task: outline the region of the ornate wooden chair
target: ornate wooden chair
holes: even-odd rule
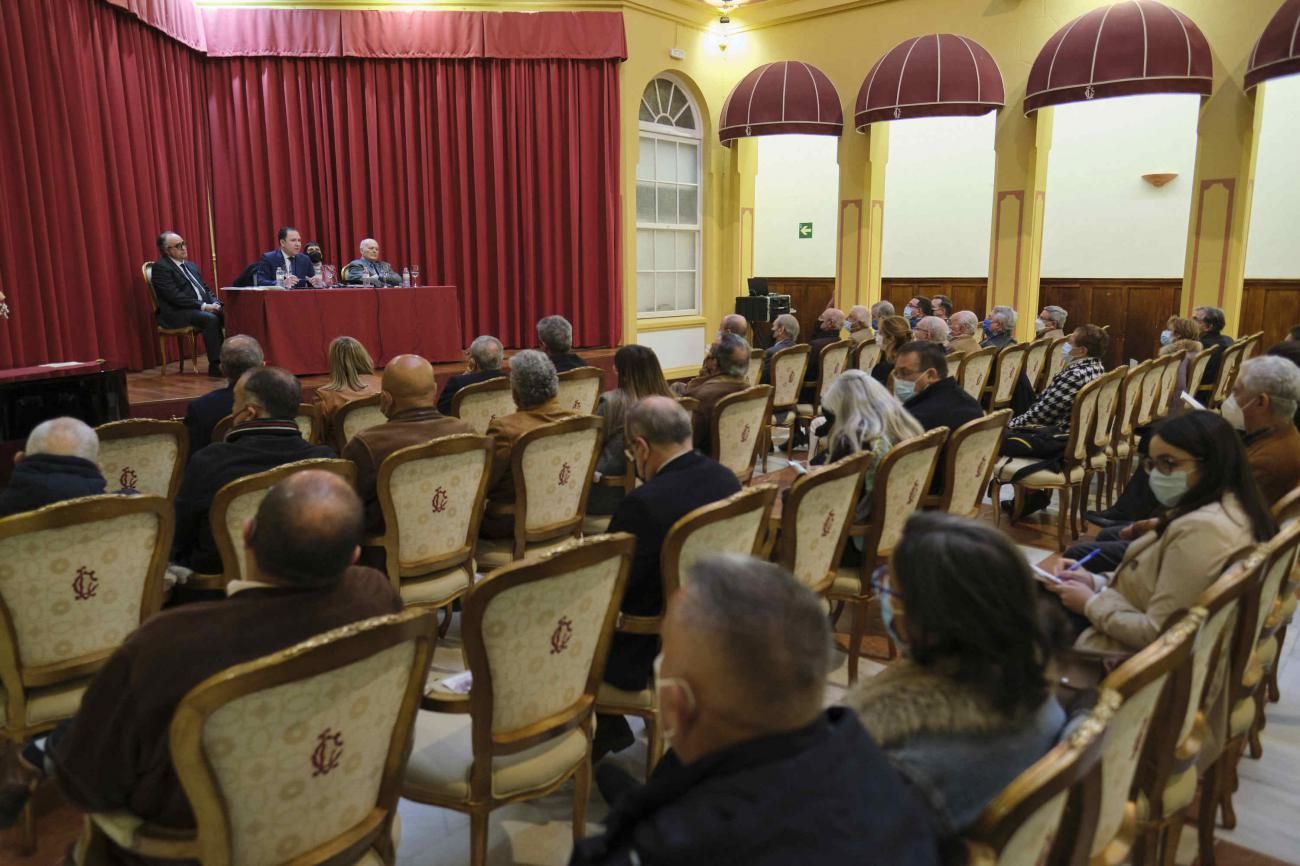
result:
[[[870,339],[856,344],[852,347],[849,362],[850,368],[857,369],[870,373],[881,357],[882,348],[877,339]]]
[[[1060,470],[1041,469],[1013,482],[1012,479],[1019,470],[1038,462],[1036,458],[1006,458],[995,470],[993,478],[994,525],[998,524],[1001,511],[999,497],[1002,484],[1012,483],[1015,489],[1015,504],[1013,518],[1020,513],[1024,490],[1058,490],[1060,497],[1058,512],[1058,550],[1064,551],[1067,519],[1071,524],[1072,537],[1078,538],[1078,528],[1072,524],[1073,494],[1081,496],[1088,458],[1088,446],[1103,378],[1099,377],[1086,385],[1077,392],[1072,406],[1071,423]],[[1013,429],[1008,431],[1008,437],[1016,435]]]
[[[863,476],[870,464],[872,455],[860,452],[796,479],[783,506],[777,562],[793,574],[797,580],[819,594],[830,588],[836,576],[862,487]]]
[[[581,414],[589,415],[594,413],[600,396],[603,372],[599,367],[580,367],[558,374],[559,388],[557,399],[559,406]]]
[[[1053,340],[1049,349],[1047,370],[1044,381],[1045,385],[1066,366],[1066,360],[1059,348],[1070,339],[1067,335]],[[1107,330],[1108,326],[1103,326],[1103,330]]]
[[[173,328],[169,328],[155,324],[162,361],[159,374],[166,375],[168,360],[166,345],[167,338],[173,338],[177,341],[179,374],[184,374],[185,344],[185,337],[189,337],[194,372],[198,372],[198,355],[197,342],[202,333],[199,328],[190,325]],[[159,312],[157,298],[152,279],[153,261],[145,261],[141,267],[142,276],[147,287],[156,319]]]
[[[1010,407],[1016,384],[1024,368],[1029,347],[1024,344],[1011,344],[998,351],[992,382],[987,387],[989,412]]]
[[[363,430],[386,423],[388,419],[380,407],[380,395],[377,394],[349,402],[338,409],[333,419],[329,444],[333,447],[340,455],[352,437]]]
[[[799,424],[804,426],[820,413],[821,399],[836,377],[846,369],[851,345],[850,340],[842,340],[828,345],[820,352],[818,375],[813,391],[815,403],[799,403],[796,408]]]
[[[880,459],[873,481],[871,518],[867,524],[852,524],[848,535],[863,537],[862,563],[857,569],[840,566],[826,596],[841,607],[853,604],[853,617],[848,660],[849,683],[856,682],[861,641],[866,633],[868,606],[875,600],[870,584],[870,577],[876,566],[888,557],[900,538],[903,526],[910,514],[919,508],[923,497],[929,490],[938,457],[948,434],[947,427],[940,427],[896,445]]]
[[[1016,778],[984,810],[964,838],[970,866],[1023,866],[1052,863],[1064,866],[1083,866],[1086,862],[1086,844],[1095,833],[1101,789],[1100,759],[1108,726],[1120,699],[1114,692],[1103,692],[1086,718],[1065,739]]]
[[[72,717],[93,674],[140,624],[160,609],[164,575],[175,529],[172,505],[160,496],[107,496],[73,499],[0,520],[0,732],[12,748]],[[21,815],[22,847],[30,854],[35,844],[35,817],[30,802]]]
[[[771,355],[769,368],[770,372],[769,380],[773,389],[770,420],[765,426],[766,434],[763,453],[763,468],[766,472],[768,453],[776,442],[773,432],[778,428],[786,430],[786,443],[793,445],[794,431],[798,421],[798,398],[803,385],[809,359],[810,348],[809,344],[796,344]]]
[[[1241,363],[1249,346],[1248,341],[1239,341],[1224,349],[1217,377],[1207,408],[1217,410],[1231,393]]]
[[[714,406],[710,430],[710,452],[712,456],[735,473],[743,485],[752,477],[760,446],[764,443],[765,420],[772,418],[774,388],[768,385],[761,385],[724,396]]]
[[[1204,404],[1208,404],[1211,394],[1206,391],[1212,392],[1214,383],[1205,383],[1204,378],[1211,359],[1223,349],[1219,346],[1214,346],[1203,349],[1194,356],[1189,370],[1186,391]]]
[[[745,376],[747,387],[753,387],[758,386],[761,382],[762,371],[765,354],[764,350],[760,348],[752,348],[749,362]]]
[[[962,388],[976,400],[980,400],[992,374],[998,351],[995,347],[988,347],[963,356],[958,360],[956,377]]]
[[[511,457],[516,501],[502,507],[501,513],[514,513],[514,535],[512,539],[478,539],[475,557],[482,572],[528,556],[534,556],[555,548],[580,535],[596,462],[602,443],[603,417],[588,415],[545,424],[522,435],[516,442]]]
[[[1138,365],[1145,368],[1141,386],[1141,395],[1138,408],[1137,427],[1145,427],[1154,424],[1157,416],[1158,404],[1162,381],[1162,375],[1159,365],[1159,359],[1149,359]]]
[[[549,554],[510,564],[489,574],[464,598],[462,616],[463,651],[473,682],[468,696],[437,689],[426,694],[419,716],[401,795],[417,802],[470,813],[471,865],[486,863],[489,814],[500,805],[547,795],[572,778],[576,779],[572,825],[575,839],[584,836],[586,806],[590,791],[592,715],[635,542],[632,535],[622,533],[575,542]]]
[[[475,434],[482,435],[486,432],[491,421],[512,414],[517,411],[508,377],[502,376],[466,386],[457,391],[452,400],[452,415],[466,422],[472,429]]]
[[[690,567],[703,556],[732,553],[758,556],[764,543],[769,513],[778,493],[777,485],[763,484],[744,489],[728,498],[696,509],[681,518],[668,531],[661,552],[661,575],[665,604],[683,582]],[[663,749],[662,734],[659,727],[657,694],[653,682],[639,692],[625,691],[602,681],[597,694],[596,712],[637,716],[645,721],[648,740],[647,761],[647,777],[660,757]],[[628,634],[659,635],[664,615],[641,616],[620,613],[615,630]]]
[[[1049,368],[1048,355],[1055,338],[1039,338],[1030,343],[1025,355],[1024,372],[1032,389],[1036,392],[1040,391],[1044,385],[1045,373]]]
[[[116,486],[125,491],[174,499],[179,486],[188,452],[188,432],[182,422],[150,419],[128,419],[101,425],[95,429],[100,441],[99,464],[110,489]]]
[[[300,403],[294,420],[304,440],[314,444],[325,444],[324,423],[319,408],[313,404]],[[233,427],[233,418],[230,414],[217,422],[213,430],[211,441],[216,442],[224,441],[225,437]]]
[[[1120,367],[1103,374],[1098,390],[1091,434],[1087,439],[1087,455],[1084,478],[1080,488],[1081,495],[1075,501],[1076,524],[1082,532],[1084,515],[1095,478],[1097,481],[1097,496],[1098,508],[1102,507],[1108,490],[1107,480],[1111,471],[1112,458],[1108,455],[1113,451],[1115,438],[1120,429],[1119,416],[1121,408],[1119,400],[1125,369]]]
[[[1177,382],[1179,372],[1186,354],[1185,350],[1181,350],[1164,357],[1162,365],[1160,369],[1161,375],[1156,412],[1156,419],[1163,419],[1171,413],[1174,402],[1177,398]]]
[[[396,863],[397,807],[405,759],[434,644],[433,615],[427,611],[408,611],[346,625],[287,649],[215,674],[191,690],[178,705],[170,727],[171,752],[177,775],[195,814],[196,829],[189,833],[150,824],[124,811],[89,815],[80,858],[83,864],[101,862],[105,838],[140,856],[202,862],[208,866],[270,866],[289,863],[390,864]]]
[[[944,475],[942,492],[937,494],[927,493],[922,499],[922,507],[932,508],[965,517],[977,518],[1000,451],[1012,413],[1011,409],[1005,409],[968,422],[951,433],[947,440],[942,461]]]
[[[1139,364],[1125,369],[1121,380],[1114,433],[1106,455],[1113,469],[1109,478],[1110,488],[1109,495],[1112,502],[1132,475],[1137,445],[1135,434],[1141,407],[1142,383],[1149,368]]]
[[[1298,604],[1297,591],[1300,587],[1300,575],[1294,570],[1285,580],[1279,591],[1278,601],[1265,623],[1263,633],[1276,638],[1279,657],[1284,646],[1289,624],[1293,619]],[[1300,487],[1297,487],[1272,506],[1273,514],[1279,525],[1283,526],[1300,519]],[[1267,672],[1267,697],[1270,702],[1278,702],[1280,698],[1276,664],[1271,664]]]
[[[437,609],[447,607],[470,590],[476,570],[474,554],[493,457],[492,438],[461,434],[437,438],[427,443],[398,450],[386,458],[379,468],[376,485],[385,528],[384,535],[366,540],[368,545],[384,549],[387,573],[406,605]]]

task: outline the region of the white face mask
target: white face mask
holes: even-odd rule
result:
[[[1041,334],[1047,330],[1047,326],[1045,322],[1040,319],[1035,319],[1035,329],[1037,334]]]
[[[1230,395],[1224,402],[1220,409],[1221,416],[1232,425],[1234,429],[1245,432],[1246,428],[1246,424],[1242,407],[1237,402],[1234,395]]]
[[[1062,354],[1068,359],[1072,358],[1073,344],[1068,341],[1063,343],[1061,347]]]

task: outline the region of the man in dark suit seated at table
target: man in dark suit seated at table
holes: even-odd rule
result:
[[[213,443],[197,452],[189,462],[175,502],[176,530],[172,554],[172,561],[203,574],[221,573],[223,565],[210,528],[209,513],[215,494],[228,482],[289,463],[312,458],[332,458],[336,453],[329,447],[312,445],[304,440],[295,420],[301,397],[301,388],[295,376],[282,368],[264,366],[246,372],[235,385],[233,397],[233,426],[225,441]]]
[[[360,257],[348,263],[343,270],[343,282],[348,285],[397,286],[403,281],[401,275],[396,273],[388,262],[380,260],[380,249],[376,240],[368,238],[361,241],[359,247]]]
[[[285,226],[278,229],[278,248],[262,255],[257,264],[254,279],[254,286],[281,286],[285,288],[300,288],[319,287],[324,282],[316,276],[314,264],[307,255],[303,253],[303,242],[301,234],[296,228]],[[276,276],[277,269],[284,269],[285,277],[282,283],[277,283]]]
[[[624,613],[651,617],[663,612],[661,549],[671,525],[694,509],[729,497],[742,489],[734,473],[711,458],[693,450],[690,415],[675,400],[665,397],[647,397],[630,408],[626,418],[626,440],[635,462],[636,475],[646,482],[627,495],[613,515],[607,532],[631,532],[637,539],[621,609]],[[628,691],[639,691],[647,687],[659,644],[655,635],[614,634],[603,679],[614,687]],[[593,761],[612,751],[619,751],[633,743],[631,728],[622,716],[601,714],[593,743]]]
[[[543,318],[536,324],[540,345],[550,359],[557,372],[562,373],[580,367],[587,366],[586,362],[579,356],[572,352],[572,337],[573,331],[571,323],[560,315],[552,315]]]
[[[465,386],[505,376],[506,372],[502,369],[503,355],[503,347],[500,341],[493,336],[483,335],[474,340],[467,351],[466,369],[464,373],[453,376],[446,382],[438,399],[437,410],[446,416],[452,413],[453,399],[456,393]]]
[[[191,401],[188,405],[184,421],[188,434],[189,450],[187,458],[210,443],[212,432],[218,422],[233,411],[234,386],[246,371],[262,366],[264,361],[262,348],[253,337],[246,335],[235,335],[224,341],[221,352],[221,368],[227,379],[227,385]]]
[[[171,231],[164,231],[157,237],[156,243],[160,256],[153,266],[150,278],[157,304],[157,321],[164,328],[196,327],[201,331],[209,361],[208,376],[221,377],[220,354],[224,321],[221,304],[203,281],[198,268],[189,262],[186,243],[180,235]]]

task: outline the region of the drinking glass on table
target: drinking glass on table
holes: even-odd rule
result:
[[[420,285],[419,281],[420,271],[418,264],[412,264],[409,269],[410,275],[410,286],[416,286]]]

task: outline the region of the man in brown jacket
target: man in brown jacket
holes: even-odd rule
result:
[[[426,443],[438,437],[473,432],[469,425],[459,419],[445,416],[435,408],[435,375],[431,363],[419,355],[407,354],[394,357],[383,371],[380,407],[388,419],[386,423],[359,432],[349,442],[341,456],[357,464],[356,491],[364,503],[367,529],[371,533],[383,532],[384,524],[376,489],[378,469],[385,458],[403,448]]]
[[[1286,359],[1274,356],[1261,356],[1242,363],[1230,397],[1222,408],[1225,419],[1244,431],[1248,461],[1266,502],[1274,505],[1300,483],[1300,432],[1292,422],[1300,396],[1300,369]]]
[[[523,434],[545,424],[578,416],[572,411],[561,407],[556,399],[559,385],[556,368],[546,354],[535,350],[523,350],[511,358],[510,377],[512,396],[519,411],[491,421],[486,432],[495,439],[492,472],[487,493],[487,508],[480,533],[484,538],[508,538],[513,536],[515,491],[512,464],[514,445]]]
[[[948,344],[948,356],[953,359],[978,351],[980,348],[979,341],[974,337],[980,321],[972,311],[959,311],[949,319],[950,337]]]
[[[694,447],[707,453],[710,448],[711,422],[714,409],[719,400],[729,394],[743,390],[748,386],[745,377],[749,363],[750,347],[744,339],[731,333],[724,333],[710,349],[710,358],[718,372],[712,375],[696,377],[688,383],[684,391],[684,396],[696,399],[699,404],[694,411],[693,424],[693,439]]]

